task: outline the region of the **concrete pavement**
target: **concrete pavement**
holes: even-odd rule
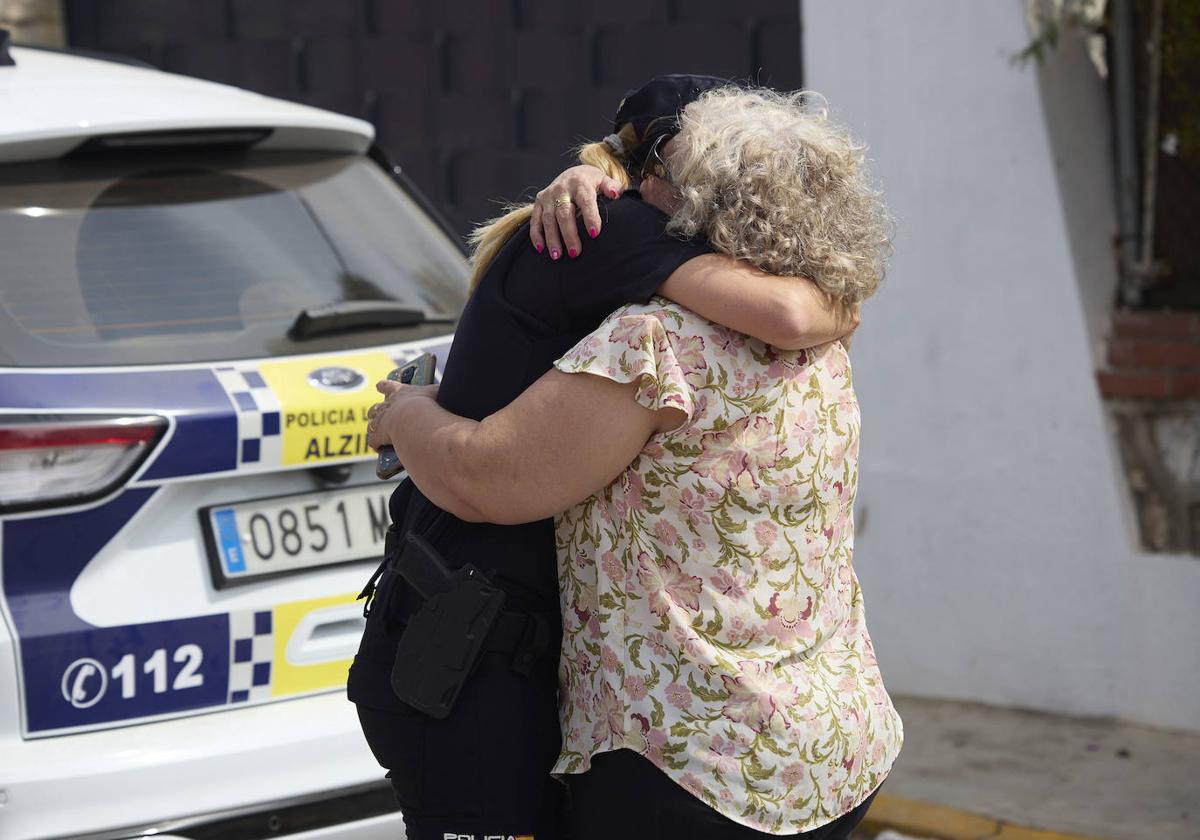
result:
[[[899,696],[893,698],[905,724],[905,745],[897,764],[862,826],[861,837],[881,836],[888,830],[910,837],[944,840],[1093,840],[1195,840],[1200,837],[1200,735],[1171,732],[1108,720],[1065,717],[973,704]]]

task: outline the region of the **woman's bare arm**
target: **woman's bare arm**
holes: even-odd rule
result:
[[[659,290],[660,294],[684,306],[708,320],[752,336],[781,349],[793,350],[816,346],[845,336],[858,325],[858,312],[844,313],[810,280],[797,277],[781,277],[765,273],[744,262],[722,254],[707,254],[689,260],[675,270]]]
[[[567,374],[552,369],[504,409],[478,422],[449,413],[431,397],[437,391],[414,389],[386,380],[376,387],[389,398],[374,414],[370,445],[392,444],[414,483],[434,504],[466,521],[516,524],[550,517],[604,488],[630,464],[653,434],[679,425],[685,417],[679,409],[648,410],[633,399],[638,383],[623,384],[589,374]]]
[[[746,263],[720,253],[695,257],[677,268],[658,292],[710,320],[759,339],[781,349],[799,349],[815,346],[844,336],[858,326],[858,312],[843,313],[810,279],[769,275]],[[565,246],[578,257],[583,247],[576,227],[574,211],[578,208],[591,235],[602,235],[596,195],[601,188],[610,193],[615,183],[596,167],[581,165],[566,170],[538,195],[532,216],[530,237],[535,246],[549,241],[552,253]],[[574,203],[553,208],[553,198],[568,194]],[[542,225],[543,210],[552,211],[546,218],[554,218]]]

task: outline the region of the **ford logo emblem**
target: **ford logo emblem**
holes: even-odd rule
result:
[[[349,368],[336,366],[330,366],[314,370],[308,375],[307,380],[309,384],[322,390],[331,391],[349,391],[362,387],[366,381],[365,375],[358,371]]]

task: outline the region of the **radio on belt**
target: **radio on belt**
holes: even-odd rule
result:
[[[388,374],[387,379],[410,385],[425,385],[433,383],[436,366],[436,357],[429,353],[423,353],[415,359],[395,369]],[[386,480],[401,472],[403,468],[393,447],[388,444],[379,448],[376,474],[379,479]]]

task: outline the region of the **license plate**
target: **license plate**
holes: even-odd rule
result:
[[[201,509],[200,515],[215,583],[217,588],[317,567],[381,557],[386,530],[389,524],[388,501],[393,485],[349,488],[261,499]]]

